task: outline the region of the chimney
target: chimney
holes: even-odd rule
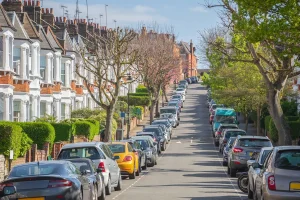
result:
[[[190,42],[190,52],[193,56],[194,52],[194,49],[192,39]]]
[[[55,25],[61,29],[67,28],[67,21],[66,17],[56,17],[55,20]]]
[[[95,32],[95,24],[91,22],[91,23],[88,24],[88,31],[92,36]]]
[[[21,1],[22,0],[4,0],[2,3],[3,8],[8,12],[11,11],[19,12],[23,12],[23,5]]]
[[[107,36],[107,27],[105,26],[100,26],[101,36]]]
[[[101,32],[100,28],[100,25],[99,24],[95,24],[95,34],[100,35],[100,30]]]
[[[74,20],[68,20],[67,29],[69,34],[72,35],[77,35],[78,33],[78,28],[77,21],[76,19]]]
[[[87,29],[88,23],[87,25],[86,19],[80,19],[78,24],[78,28],[79,34],[85,38],[87,37]]]
[[[42,23],[43,27],[45,25],[49,25],[54,26],[55,22],[55,16],[54,18],[53,8],[45,8],[47,9],[42,8],[42,19],[43,19]]]
[[[31,19],[37,23],[37,24],[41,24],[41,13],[42,15],[41,11],[40,0],[24,0],[24,12],[28,12],[27,13]]]
[[[146,27],[142,27],[141,35],[144,36],[148,35],[147,34],[147,30]]]

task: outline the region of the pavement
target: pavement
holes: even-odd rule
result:
[[[184,108],[181,114],[181,121],[180,126],[173,130],[173,137],[166,150],[159,159],[157,165],[142,172],[141,175],[134,180],[123,180],[122,184],[124,188],[120,191],[114,191],[111,195],[106,197],[109,200],[140,200],[172,200],[176,199],[189,200],[247,200],[246,195],[239,190],[236,183],[238,179],[227,177],[226,168],[222,166],[222,160],[221,156],[213,144],[213,140],[211,134],[211,128],[208,122],[208,111],[205,104],[206,98],[206,92],[205,88],[199,84],[191,84],[189,88]]]

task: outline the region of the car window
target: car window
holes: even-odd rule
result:
[[[238,145],[242,147],[272,147],[272,142],[271,144],[270,140],[262,139],[254,138],[248,139],[248,138],[246,139],[241,139],[240,138],[239,143]]]
[[[41,164],[39,165],[35,164],[32,164],[28,165],[21,165],[13,167],[13,168],[10,173],[9,177],[24,177],[29,176],[46,175],[61,175],[60,171],[61,173],[60,167],[62,167],[62,165],[60,164]]]
[[[226,136],[226,138],[235,137],[239,135],[246,135],[246,133],[242,131],[236,131],[230,132],[232,131],[227,131],[226,134],[225,138]]]
[[[141,146],[142,147],[144,148],[142,149],[148,149],[146,148],[150,147],[150,142],[149,144],[148,140],[137,140],[137,141]]]
[[[90,170],[92,173],[91,165],[90,167],[89,163],[81,161],[72,161],[71,159],[72,164],[78,169],[79,169],[80,172],[83,172],[85,170]]]
[[[133,149],[131,145],[129,143],[128,146],[128,150],[129,152],[133,152]]]
[[[264,150],[262,154],[260,162],[257,163],[262,164],[263,164],[266,159],[268,155],[271,151],[272,150]]]
[[[108,146],[113,153],[124,153],[125,151],[125,145],[123,144],[108,144]]]
[[[107,157],[110,157],[110,152],[106,149],[104,143],[102,146],[101,144],[101,149]]]
[[[270,152],[267,156],[267,157],[263,165],[265,167],[262,167],[266,169],[270,164],[272,159],[273,153],[274,152]]]
[[[101,156],[101,155],[95,147],[80,147],[76,148],[70,148],[61,150],[61,151],[58,157],[59,160],[64,159],[82,158],[96,159],[100,159],[104,156]]]
[[[293,170],[300,170],[300,150],[284,150],[286,151],[281,151],[277,152],[275,160],[275,167],[280,169]]]
[[[80,169],[81,168],[76,167],[73,163],[69,163],[69,167],[73,175],[74,174],[80,175],[81,174]]]
[[[114,158],[113,154],[109,147],[107,145],[103,144],[104,147],[108,153],[108,155],[112,160]]]
[[[136,141],[134,141],[134,145],[136,149],[141,149],[141,148],[140,144]]]

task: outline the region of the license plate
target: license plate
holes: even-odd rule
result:
[[[252,156],[253,154],[253,152],[249,152],[249,156]]]
[[[300,191],[300,183],[290,183],[290,190],[296,191]]]
[[[33,198],[19,198],[19,200],[44,200],[44,197],[35,197]]]

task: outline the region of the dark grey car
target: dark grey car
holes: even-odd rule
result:
[[[222,153],[224,152],[222,152],[227,142],[230,137],[236,137],[238,135],[246,135],[246,131],[245,131],[241,129],[223,129],[223,130],[219,139],[219,152]]]
[[[223,166],[227,166],[228,162],[228,153],[231,148],[231,147],[234,142],[236,138],[237,137],[230,137],[228,140],[228,141],[224,148],[222,152],[223,154]]]
[[[259,153],[262,147],[272,147],[272,144],[268,137],[258,136],[242,136],[238,135],[236,139],[228,153],[228,161],[227,172],[231,177],[235,177],[236,175],[237,170],[239,170],[243,171],[247,169],[248,169],[247,162],[251,157],[254,152]]]
[[[88,177],[82,174],[76,166],[69,161],[48,161],[32,162],[15,166],[12,169],[7,179],[0,183],[0,186],[11,185],[15,186],[17,192],[11,197],[9,199],[31,198],[33,199],[38,198],[42,198],[46,200],[55,200],[59,199],[70,200],[88,200],[92,199],[92,192],[93,188],[89,181]]]
[[[167,143],[162,130],[160,127],[146,126],[143,130],[143,132],[154,132],[155,134],[155,140],[160,146],[161,151],[165,151],[166,147],[166,143]]]

